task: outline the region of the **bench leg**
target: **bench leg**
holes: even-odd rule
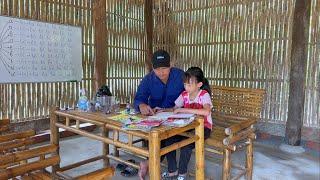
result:
[[[253,167],[253,145],[252,140],[250,137],[248,140],[249,143],[246,149],[246,172],[247,170],[246,174],[247,180],[251,180],[252,179]]]
[[[230,150],[226,149],[224,149],[223,152],[223,166],[222,179],[224,180],[228,180],[230,179],[230,175],[231,159],[231,154]]]

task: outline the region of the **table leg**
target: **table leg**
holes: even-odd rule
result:
[[[107,158],[107,155],[109,155],[109,144],[103,142],[102,152],[104,157],[104,167],[108,167],[109,165],[109,158]],[[102,129],[102,137],[109,137],[109,132],[107,128],[103,126]]]
[[[151,180],[160,180],[160,145],[159,132],[157,131],[151,131],[151,135],[149,141],[149,175]]]
[[[113,138],[115,142],[119,141],[119,131],[115,130],[113,130]],[[113,155],[117,157],[119,157],[119,151],[117,147],[115,145],[113,148]]]
[[[199,180],[204,180],[204,162],[205,164],[204,157],[204,119],[202,118],[197,118],[197,121],[201,124],[195,128],[195,134],[200,138],[196,141],[195,146],[195,150],[196,170],[196,179]]]
[[[56,107],[52,107],[50,110],[50,132],[51,130],[50,139],[50,143],[57,146],[57,150],[56,150],[55,154],[59,156],[59,131],[57,125],[56,127],[57,120],[58,122],[58,117],[55,113],[56,109],[57,110],[59,109]],[[60,169],[60,164],[59,164],[52,166],[52,175],[55,176],[56,172],[56,171]]]

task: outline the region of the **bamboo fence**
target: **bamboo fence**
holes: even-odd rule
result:
[[[145,64],[146,46],[144,22],[144,0],[107,0],[107,7],[106,11],[107,17],[107,70],[107,84],[115,96],[120,98],[121,103],[128,101],[133,102],[133,98],[139,83],[146,72]]]
[[[251,88],[263,88],[267,91],[261,121],[284,124],[287,118],[288,105],[291,38],[294,6],[294,0],[154,0],[153,9],[154,28],[153,35],[153,45],[154,50],[161,48],[169,51],[174,65],[185,70],[191,66],[198,66],[202,68],[212,85],[221,85]],[[38,83],[0,84],[1,111],[0,118],[8,117],[16,121],[48,117],[49,105],[58,105],[62,107],[75,106],[79,93],[79,89],[83,87],[89,90],[89,97],[92,98],[95,91],[93,87],[94,61],[94,27],[92,21],[92,1],[88,0],[0,0],[0,14],[29,19],[80,26],[83,28],[83,81],[79,83]],[[106,0],[106,29],[107,33],[106,44],[107,48],[106,52],[107,72],[106,82],[113,93],[124,103],[128,98],[131,102],[140,80],[145,74],[145,60],[147,46],[144,23],[144,0]],[[312,0],[312,6],[308,55],[304,126],[320,128],[319,86],[320,82],[320,49],[319,45],[320,37],[320,0]]]

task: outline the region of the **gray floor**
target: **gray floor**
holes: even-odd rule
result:
[[[262,143],[255,143],[254,158],[254,168],[253,179],[264,180],[293,180],[297,179],[306,180],[320,180],[320,163],[318,158],[307,155],[307,153],[296,155],[285,153],[275,147],[269,146]],[[61,166],[68,165],[87,158],[96,156],[101,154],[101,143],[97,141],[94,141],[84,137],[76,137],[63,139],[60,144]],[[90,172],[103,166],[101,161],[97,161],[66,172],[68,175],[75,176],[81,174]],[[206,175],[214,178],[210,179],[221,179],[221,165],[207,160],[206,163]],[[232,154],[232,158],[233,162],[238,162],[243,160],[244,151],[238,153]],[[121,177],[120,172],[116,172],[116,176],[112,179],[120,180],[129,179],[133,180],[138,178],[137,176],[129,178]],[[134,158],[138,161],[142,161],[140,159],[124,153],[119,154],[126,159]],[[194,160],[193,156],[189,164],[189,172],[194,171]],[[116,166],[117,162],[111,161],[111,166]],[[215,157],[213,161],[218,161],[219,157]],[[233,170],[231,174],[235,174],[238,170]],[[193,177],[189,177],[189,179],[194,179]]]

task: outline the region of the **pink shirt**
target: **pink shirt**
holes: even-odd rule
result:
[[[195,109],[202,109],[204,104],[210,105],[211,109],[212,108],[212,104],[210,96],[208,92],[204,90],[200,90],[197,96],[196,96],[194,100],[190,100],[189,94],[187,91],[183,91],[180,95],[175,101],[175,103],[176,107],[182,108],[180,107]],[[212,122],[211,111],[210,114],[208,116],[204,117],[204,126],[207,128],[212,129]]]

